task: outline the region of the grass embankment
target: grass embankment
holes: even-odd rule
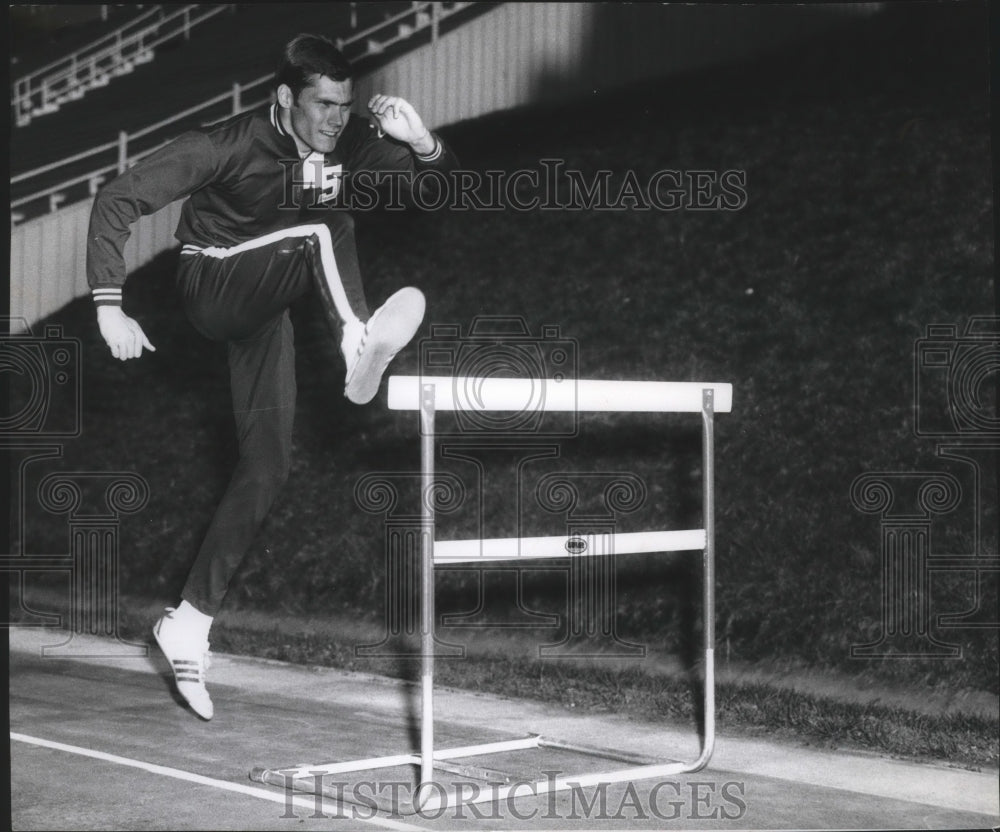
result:
[[[883,632],[880,518],[854,508],[849,491],[856,476],[873,471],[948,471],[963,484],[962,505],[934,521],[933,554],[970,554],[975,545],[972,466],[936,456],[936,444],[914,433],[914,346],[933,322],[958,324],[992,309],[992,208],[984,27],[973,6],[876,19],[861,34],[832,36],[755,68],[719,72],[596,97],[584,106],[502,114],[446,131],[467,167],[480,170],[540,169],[540,159],[557,159],[589,178],[606,169],[617,184],[631,171],[643,183],[660,170],[746,171],[747,205],[738,211],[520,211],[374,214],[359,217],[359,247],[373,302],[412,282],[427,292],[430,322],[469,325],[476,315],[522,315],[536,335],[548,323],[577,345],[581,377],[731,381],[735,389],[734,412],[717,419],[718,640],[720,659],[751,663],[780,661],[931,690],[994,689],[997,677],[996,572],[984,573],[979,598],[970,571],[937,572],[925,590],[931,636],[960,648],[960,657],[851,658],[851,646],[876,641]],[[174,602],[234,458],[223,348],[201,340],[186,323],[171,286],[172,254],[132,276],[126,297],[158,351],[126,365],[111,361],[100,343],[87,301],[72,305],[54,319],[83,344],[84,431],[52,466],[95,471],[136,470],[150,483],[149,506],[121,520],[121,589],[126,595]],[[347,404],[341,394],[339,358],[315,309],[305,302],[296,308],[300,392],[295,465],[290,482],[262,530],[228,599],[229,609],[364,620],[376,629],[385,611],[385,515],[359,510],[354,488],[365,473],[418,470],[414,416]],[[517,506],[508,474],[487,482],[481,517],[475,464],[441,460],[469,489],[462,510],[446,517],[450,536],[517,534],[539,534],[567,522],[531,503],[537,479],[552,471],[629,472],[645,484],[642,504],[617,518],[619,530],[686,527],[699,521],[698,428],[683,419],[583,419],[578,436],[560,443],[560,455],[524,467],[524,500]],[[746,687],[720,695],[720,722],[771,732],[784,725],[818,740],[851,738],[879,750],[996,764],[996,724],[939,722]],[[617,573],[616,628],[621,638],[690,660],[697,640],[697,579],[681,558],[624,559]],[[618,703],[643,715],[687,717],[669,710],[657,676],[580,671],[554,663],[470,664],[445,681],[558,698],[573,685],[590,704]],[[524,607],[543,613],[565,614],[566,574],[554,568],[524,575]],[[25,552],[63,551],[66,532],[36,507],[27,506]],[[442,572],[439,613],[474,608],[480,590],[476,574]],[[978,552],[996,552],[996,486],[985,468]],[[351,647],[298,640],[286,658],[340,664]],[[221,648],[271,656],[276,635],[221,633]],[[978,609],[980,627],[937,628],[937,615]],[[417,350],[399,356],[396,372],[417,371]],[[524,611],[496,606],[499,620]]]
[[[777,667],[770,662],[748,668],[724,660],[717,666],[716,727],[725,738],[744,737],[932,762],[976,770],[996,769],[998,725],[995,705],[984,693],[973,697],[933,695],[915,688],[888,687],[877,680]],[[538,659],[537,646],[552,636],[504,633],[501,637],[440,629],[439,638],[465,648],[462,658],[438,658],[435,671],[436,685],[536,701],[577,713],[611,713],[647,723],[673,726],[695,732],[701,723],[702,691],[697,670],[691,673],[672,657],[648,655],[641,660],[577,659]],[[383,643],[386,629],[340,616],[299,617],[241,610],[223,612],[212,629],[212,650],[218,652],[387,676],[414,682],[414,696],[420,668],[416,641]],[[140,597],[123,599],[117,634],[129,642],[150,642],[150,628],[163,606]],[[32,592],[28,598],[31,609],[59,609],[59,596],[53,593]],[[360,657],[358,646],[380,644],[383,658]]]

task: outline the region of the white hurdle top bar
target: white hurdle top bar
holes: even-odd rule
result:
[[[435,410],[450,411],[609,412],[701,412],[703,407],[703,390],[713,389],[713,412],[732,412],[732,385],[727,383],[675,382],[565,379],[537,379],[488,377],[390,376],[388,388],[388,407],[394,410],[420,410],[421,387],[427,383],[435,386]]]

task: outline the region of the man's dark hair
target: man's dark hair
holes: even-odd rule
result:
[[[311,34],[299,34],[286,45],[276,76],[275,87],[285,84],[291,89],[295,100],[314,75],[326,76],[335,81],[346,81],[353,78],[353,72],[350,64],[343,54],[329,38]]]

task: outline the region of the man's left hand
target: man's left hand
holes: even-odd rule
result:
[[[382,131],[386,134],[410,145],[418,155],[430,155],[434,150],[435,140],[411,104],[399,97],[376,94],[368,101],[368,108]]]

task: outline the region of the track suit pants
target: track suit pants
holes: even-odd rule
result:
[[[226,342],[239,454],[236,468],[214,516],[183,589],[182,598],[207,615],[217,615],[233,577],[290,471],[296,389],[293,333],[287,307],[313,287],[318,291],[325,311],[338,336],[349,317],[365,322],[369,316],[361,282],[351,216],[332,211],[322,224],[298,226],[226,249],[211,248],[194,251],[186,246],[181,254],[178,278],[188,316],[197,330],[212,340]]]

